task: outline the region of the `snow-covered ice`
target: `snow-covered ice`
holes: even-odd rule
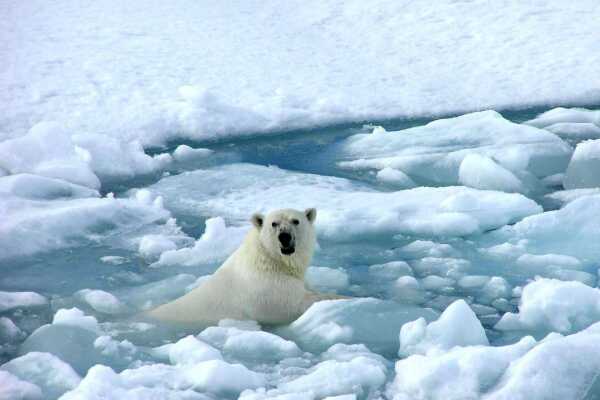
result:
[[[510,1],[502,5],[444,0],[432,7],[381,0],[368,4],[359,1],[289,2],[283,8],[276,2],[212,4],[183,0],[174,3],[112,2],[83,5],[11,2],[4,3],[0,36],[4,38],[0,59],[7,60],[0,77],[4,113],[0,125],[3,138],[22,136],[35,122],[56,121],[70,132],[111,135],[127,142],[138,139],[144,144],[160,144],[177,137],[212,138],[374,118],[435,116],[486,108],[524,107],[560,103],[596,104],[599,99],[597,25],[600,14],[593,1],[535,3]]]
[[[593,187],[600,187],[600,177],[598,173],[600,169],[600,139],[585,141],[577,145],[575,151],[567,169],[564,181],[564,187],[567,189],[588,188]]]
[[[0,220],[0,399],[88,399],[402,400],[597,399],[600,395],[600,219],[600,150],[599,9],[593,0],[501,3],[444,0],[431,4],[382,0],[367,3],[354,0],[212,3],[184,0],[173,2],[109,1],[80,4],[6,1],[0,5]],[[217,326],[177,326],[146,320],[144,311],[183,295],[204,282],[239,245],[249,229],[252,212],[284,208],[317,208],[317,250],[305,275],[308,288],[351,298],[317,302],[295,321],[281,326],[261,326],[255,321],[221,320]]]
[[[485,111],[432,122],[428,124],[396,132],[374,129],[372,133],[352,135],[342,143],[339,164],[344,168],[352,170],[373,169],[383,171],[386,167],[401,171],[418,184],[451,185],[462,184],[477,188],[516,191],[536,190],[537,179],[564,171],[573,149],[557,136],[545,130],[510,122],[496,112]]]
[[[150,187],[151,192],[164,198],[167,208],[186,214],[200,214],[208,217],[218,215],[238,224],[245,222],[253,212],[289,207],[301,209],[318,206],[317,233],[330,239],[345,239],[352,235],[399,233],[430,235],[469,235],[498,227],[542,211],[536,203],[521,195],[492,191],[483,191],[462,187],[424,187],[394,192],[381,192],[347,179],[286,171],[275,167],[265,167],[248,164],[233,164],[220,167],[194,171],[164,178]],[[228,183],[225,187],[219,183],[226,179]],[[304,193],[301,198],[296,193]],[[503,204],[499,209],[495,204]]]

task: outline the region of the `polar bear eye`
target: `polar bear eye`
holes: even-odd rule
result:
[[[293,219],[292,222],[294,225],[299,225],[299,220],[297,219]]]
[[[280,224],[276,222],[272,222],[272,224],[271,224],[274,229],[276,227]]]

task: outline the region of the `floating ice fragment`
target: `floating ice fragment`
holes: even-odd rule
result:
[[[316,221],[318,234],[333,240],[344,240],[367,234],[392,234],[401,233],[434,236],[470,235],[518,221],[522,218],[543,211],[536,203],[519,194],[477,190],[463,187],[422,187],[396,192],[379,192],[347,179],[287,171],[278,168],[246,164],[230,164],[214,168],[184,173],[165,178],[150,187],[153,193],[163,196],[169,209],[181,214],[212,216],[219,215],[236,225],[247,225],[247,220],[252,213],[280,208],[292,208],[303,209],[311,205],[318,205],[319,215]]]
[[[578,144],[569,164],[563,181],[565,189],[587,188],[600,187],[600,174],[597,172],[600,171],[600,139],[586,141]]]
[[[484,329],[474,313],[464,300],[457,300],[444,311],[436,321],[427,324],[423,317],[403,325],[400,332],[400,345],[399,356],[407,356],[413,354],[435,354],[446,351],[456,346],[489,345]]]
[[[343,269],[339,268],[337,269],[325,267],[308,267],[305,278],[307,285],[317,291],[322,292],[332,291],[335,292],[347,288],[349,284],[349,278],[347,273]]]
[[[41,389],[36,385],[20,379],[14,375],[6,371],[0,370],[0,399],[13,400],[41,400],[44,398]]]
[[[84,301],[91,306],[95,310],[107,314],[117,314],[124,311],[124,305],[112,294],[102,290],[83,289],[74,294],[76,297]]]
[[[494,328],[505,331],[514,330],[526,330],[538,333],[545,333],[553,331],[563,333],[570,333],[587,327],[593,323],[600,320],[600,290],[575,281],[564,281],[541,278],[525,286],[521,296],[518,313],[506,313]]]
[[[363,343],[373,351],[386,354],[395,354],[398,347],[398,338],[397,333],[403,324],[421,317],[430,320],[438,316],[435,311],[410,305],[401,304],[369,298],[358,299],[322,301],[314,304],[299,318],[288,326],[279,329],[278,333],[293,340],[304,350],[312,352],[321,352],[336,343]]]
[[[10,292],[0,291],[0,312],[11,310],[17,308],[30,308],[44,306],[48,304],[48,300],[43,296],[37,293],[33,292]]]
[[[12,360],[0,367],[1,370],[7,371],[19,378],[34,384],[40,388],[45,399],[55,399],[67,391],[73,389],[80,383],[81,379],[71,366],[52,354],[37,352],[31,352]]]
[[[95,317],[86,315],[80,310],[77,308],[73,308],[69,309],[59,309],[55,314],[53,318],[52,324],[59,325],[63,325],[76,326],[94,332],[99,332],[100,330],[97,319]]]

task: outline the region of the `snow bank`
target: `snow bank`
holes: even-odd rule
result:
[[[334,122],[380,118],[446,115],[466,110],[564,103],[598,103],[597,67],[599,63],[597,21],[600,15],[593,0],[584,0],[567,4],[510,1],[501,7],[444,0],[431,7],[421,3],[408,4],[382,0],[367,4],[360,1],[290,1],[283,9],[278,2],[210,5],[188,0],[176,3],[132,1],[126,4],[113,0],[108,3],[70,4],[23,3],[18,1],[7,2],[0,34],[6,44],[0,51],[0,59],[11,60],[0,74],[0,102],[4,111],[2,137],[22,136],[36,121],[53,120],[68,126],[73,133],[103,134],[142,140],[144,145],[164,143],[177,136],[198,139],[311,126]],[[155,29],[166,24],[168,29]]]
[[[416,354],[433,354],[446,351],[456,346],[481,345],[489,345],[484,329],[474,313],[464,300],[457,300],[449,306],[446,309],[436,321],[427,324],[424,317],[403,325],[400,332],[400,345],[399,356],[405,356]]]
[[[395,192],[378,192],[346,179],[334,177],[292,172],[273,167],[266,167],[248,164],[232,164],[214,168],[189,172],[164,178],[148,188],[165,199],[165,205],[174,212],[192,215],[220,215],[236,224],[247,223],[248,218],[255,212],[289,207],[301,209],[313,206],[318,206],[317,233],[330,239],[346,239],[355,235],[402,233],[424,235],[468,235],[499,227],[541,211],[538,205],[521,195],[490,191],[483,191],[462,187],[447,187],[439,188],[423,187]]]
[[[372,134],[357,134],[346,139],[341,146],[340,167],[353,170],[394,168],[403,172],[416,182],[422,184],[449,185],[464,184],[478,188],[512,191],[536,190],[536,178],[541,178],[564,171],[573,150],[557,136],[547,131],[510,122],[494,111],[484,111],[447,119],[436,120],[426,125],[395,132],[390,132],[374,130]]]
[[[494,328],[501,330],[526,330],[545,333],[550,332],[571,333],[585,328],[595,322],[600,321],[600,290],[575,281],[563,281],[552,279],[539,279],[525,286],[521,296],[518,313],[506,313]]]
[[[566,172],[563,183],[566,189],[571,189],[595,187],[600,187],[600,176],[598,172],[600,169],[600,140],[590,140],[578,144],[573,155]]]

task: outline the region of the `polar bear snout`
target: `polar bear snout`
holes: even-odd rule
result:
[[[290,233],[286,232],[281,232],[280,234],[279,232],[278,238],[283,247],[289,247],[291,242],[292,242],[292,237]]]
[[[281,250],[282,254],[286,255],[290,255],[294,253],[295,251],[295,244],[292,236],[290,233],[283,231],[278,234],[278,239],[280,243],[281,247]]]

